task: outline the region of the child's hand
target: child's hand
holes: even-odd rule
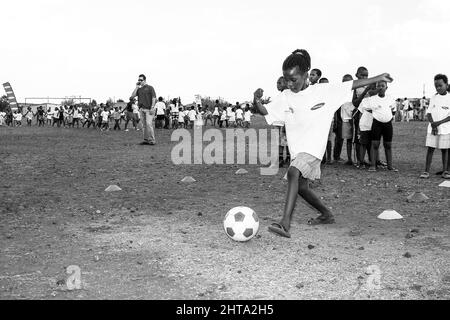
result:
[[[439,123],[435,122],[431,122],[431,125],[432,129],[437,129],[437,128],[439,125]]]
[[[261,99],[263,97],[263,93],[264,93],[263,89],[259,88],[254,92],[254,97],[258,99]]]
[[[393,78],[391,77],[389,73],[384,73],[380,75],[380,81],[384,81],[388,83],[389,83],[393,82]]]
[[[438,134],[438,130],[437,127],[433,127],[435,128],[432,128],[432,135],[436,135],[435,136]]]

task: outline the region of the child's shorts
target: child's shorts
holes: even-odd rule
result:
[[[295,158],[291,162],[290,166],[298,169],[301,173],[304,178],[311,180],[316,180],[320,179],[321,173],[320,164],[321,166],[321,160],[307,153],[301,153],[297,154]]]
[[[351,122],[343,122],[342,125],[342,139],[346,140],[354,138],[353,137],[353,131],[352,127]]]
[[[370,145],[371,143],[371,131],[360,131],[360,135],[359,142],[361,145]]]
[[[450,147],[450,134],[433,135],[430,133],[428,133],[426,139],[426,147],[429,147],[439,149],[449,149]]]

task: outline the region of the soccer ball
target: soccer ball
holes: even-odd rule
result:
[[[258,217],[255,212],[251,208],[245,207],[235,207],[228,211],[224,219],[224,229],[226,233],[229,237],[235,241],[242,242],[248,241],[256,235],[258,231],[259,227],[259,221]]]

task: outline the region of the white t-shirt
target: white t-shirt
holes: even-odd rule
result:
[[[158,101],[155,105],[156,111],[156,115],[164,115],[165,113],[166,106],[164,102],[160,101]]]
[[[244,112],[244,121],[250,122],[251,120],[251,115],[252,115],[251,111],[248,110]]]
[[[239,108],[240,109],[237,109],[235,113],[236,113],[236,119],[242,119],[243,117],[243,110]]]
[[[188,113],[188,114],[190,121],[195,121],[196,119],[197,112],[196,111],[191,109]]]
[[[323,84],[315,86],[311,86],[304,90],[294,94],[291,90],[285,90],[270,103],[266,107],[268,113],[265,117],[268,124],[272,124],[276,121],[283,121],[286,126],[286,132],[289,148],[293,157],[302,152],[310,154],[318,159],[322,159],[326,148],[330,127],[335,111],[344,103],[352,100],[352,89],[353,81],[336,84]]]
[[[139,114],[139,108],[137,104],[133,103],[132,106],[133,113],[138,114]]]
[[[236,121],[236,116],[234,111],[232,111],[229,116],[229,121],[232,122]]]
[[[178,114],[179,111],[177,106],[174,104],[170,104],[170,109],[172,114]]]
[[[341,117],[344,123],[345,122],[349,122],[352,118],[352,113],[355,108],[352,102],[345,102],[341,107]]]
[[[385,97],[380,97],[379,94],[371,97],[363,99],[361,103],[362,107],[361,109],[366,110],[372,110],[372,114],[373,118],[382,123],[387,123],[392,120],[393,116],[392,112],[392,108],[395,108],[396,104],[395,99],[389,95],[385,95]]]
[[[106,122],[108,121],[109,113],[108,111],[102,111],[101,113],[102,121]]]
[[[231,116],[232,108],[231,107],[227,107],[226,112],[226,114],[229,118]]]
[[[409,100],[404,100],[402,103],[403,107],[402,110],[404,111],[408,111],[409,104]]]
[[[372,113],[367,111],[367,104],[363,104],[363,102],[362,101],[358,109],[361,113],[362,114],[359,123],[359,127],[360,131],[371,131],[373,122],[373,117]],[[362,100],[365,101],[363,100],[368,99],[366,98]]]
[[[16,121],[22,121],[22,117],[23,117],[22,113],[16,113],[14,117]]]
[[[448,93],[444,95],[437,94],[431,97],[428,109],[427,110],[427,114],[431,114],[434,122],[439,121],[444,119],[450,116],[450,94]],[[438,126],[438,134],[442,135],[445,134],[450,134],[450,122],[446,122]],[[431,125],[429,123],[427,132],[431,135],[432,130]]]
[[[219,111],[218,107],[215,107],[214,110],[213,114],[214,116],[218,116],[219,115]]]

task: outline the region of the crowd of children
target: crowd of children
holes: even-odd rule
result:
[[[122,123],[125,131],[129,131],[128,126],[130,121],[135,130],[140,130],[140,113],[135,99],[130,99],[125,108],[119,107],[111,107],[102,103],[98,106],[86,106],[76,105],[72,106],[62,105],[53,109],[45,110],[42,106],[38,107],[36,112],[32,111],[31,107],[27,107],[26,110],[20,110],[0,112],[0,125],[19,127],[24,125],[22,119],[26,118],[26,125],[31,126],[35,117],[37,126],[52,126],[68,128],[75,127],[97,128],[101,130],[122,130]],[[175,99],[168,103],[164,102],[163,98],[159,97],[155,107],[155,128],[162,129],[192,128],[196,125],[210,125],[214,127],[227,128],[250,128],[252,113],[248,103],[243,107],[238,101],[234,107],[230,104],[225,105],[216,100],[214,106],[193,104],[188,106],[183,106]]]
[[[397,172],[392,160],[393,122],[425,119],[430,122],[426,141],[426,145],[428,149],[425,170],[420,177],[425,179],[430,176],[431,159],[435,148],[442,150],[442,158],[443,170],[437,173],[446,179],[450,179],[450,158],[449,154],[450,144],[450,99],[448,81],[446,75],[436,75],[435,82],[437,93],[428,101],[425,97],[419,100],[419,105],[415,106],[407,99],[396,99],[387,93],[388,87],[387,82],[379,82],[354,90],[352,100],[342,104],[335,113],[330,126],[325,152],[321,162],[323,164],[341,163],[374,172],[380,169]],[[291,157],[288,146],[285,127],[283,123],[274,122],[273,125],[280,129],[280,166],[290,165]],[[318,69],[311,69],[306,85],[313,86],[323,83],[330,83],[327,78],[322,77],[322,71]],[[367,79],[369,75],[367,68],[359,67],[355,75],[357,80]],[[277,82],[277,87],[280,92],[288,89],[285,79],[281,76]],[[380,160],[379,150],[382,138],[386,161]],[[349,73],[343,76],[342,82],[353,81],[353,77]],[[345,141],[347,160],[341,159],[341,152]],[[395,114],[399,115],[398,121]]]

